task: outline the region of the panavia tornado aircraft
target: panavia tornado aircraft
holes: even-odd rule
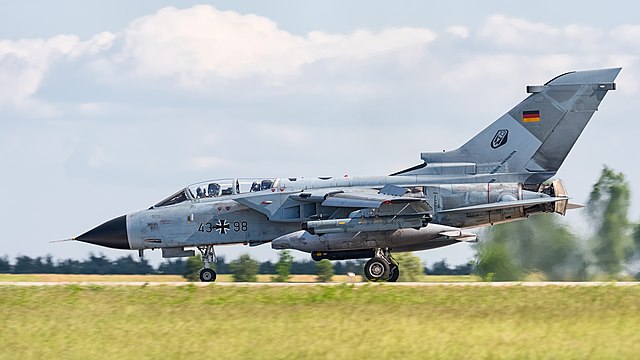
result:
[[[216,275],[210,264],[215,261],[214,245],[245,244],[253,246],[271,242],[272,249],[293,249],[310,253],[314,260],[370,259],[364,267],[364,275],[371,281],[397,281],[399,274],[398,265],[391,256],[392,252],[416,251],[441,247],[461,242],[476,241],[476,236],[467,229],[524,219],[533,214],[554,212],[563,215],[572,206],[561,180],[548,181],[556,173],[607,92],[615,89],[614,81],[621,68],[563,73],[543,85],[527,86],[526,98],[458,149],[452,151],[422,153],[419,165],[386,176],[364,177],[274,178],[270,177],[253,179],[233,178],[212,180],[190,185],[147,209],[115,218],[73,239],[112,248],[138,250],[141,257],[144,249],[161,249],[164,258],[193,256],[196,248],[201,252],[204,265],[200,272],[201,281],[215,281]]]

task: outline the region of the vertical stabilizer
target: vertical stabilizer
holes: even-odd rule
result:
[[[394,174],[413,175],[443,173],[436,168],[456,169],[455,164],[464,164],[456,168],[465,169],[474,166],[474,174],[485,174],[526,173],[537,174],[536,181],[553,176],[557,171],[608,91],[615,90],[615,79],[622,68],[571,72],[556,77],[543,85],[526,87],[529,96],[458,149],[448,152],[422,153],[423,165]]]

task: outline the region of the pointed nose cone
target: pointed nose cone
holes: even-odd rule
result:
[[[75,238],[75,240],[111,248],[124,249],[131,249],[128,239],[127,232],[126,215],[123,215],[100,225],[89,231]]]

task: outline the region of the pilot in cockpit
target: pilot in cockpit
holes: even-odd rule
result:
[[[220,193],[220,185],[216,183],[210,183],[208,186],[208,196],[212,197],[213,196],[218,196]]]
[[[273,181],[269,180],[262,180],[261,183],[261,190],[266,190],[270,189],[273,185]]]
[[[196,195],[198,199],[199,198],[205,197],[205,194],[204,196],[202,188],[198,187],[196,191]]]
[[[260,182],[259,184],[256,180],[256,182],[253,182],[251,186],[250,192],[255,192],[260,191]]]

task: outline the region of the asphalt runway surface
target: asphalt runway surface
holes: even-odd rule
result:
[[[201,287],[206,286],[226,286],[249,287],[261,286],[276,287],[315,286],[337,286],[345,284],[356,286],[398,286],[421,287],[436,287],[440,286],[455,287],[475,286],[478,287],[512,287],[516,286],[531,287],[543,287],[547,286],[570,287],[618,286],[640,286],[640,282],[405,282],[389,283],[347,282],[325,283],[275,283],[271,282],[267,283],[253,282],[248,283],[226,282],[211,282],[207,283],[199,282],[0,282],[0,286],[62,286],[66,285],[89,286],[183,286],[189,285]]]

